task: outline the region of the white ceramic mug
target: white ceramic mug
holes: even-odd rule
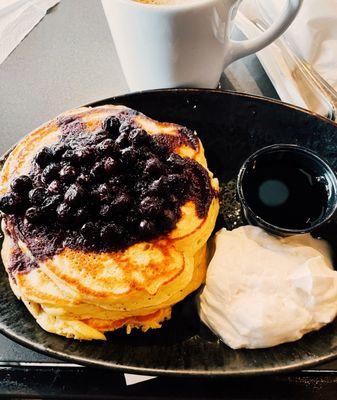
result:
[[[283,12],[271,27],[257,38],[238,42],[230,39],[234,19],[241,0],[186,0],[180,4],[160,5],[138,2],[131,0],[101,0],[126,79],[131,91],[161,88],[180,87],[196,87],[213,88],[217,86],[222,72],[229,64],[238,59],[260,50],[269,44],[285,31],[295,17],[301,5],[303,0],[287,0],[287,4]]]

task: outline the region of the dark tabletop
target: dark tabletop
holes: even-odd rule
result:
[[[99,0],[61,0],[0,66],[0,122],[1,130],[0,153],[3,153],[23,135],[64,110],[101,99],[128,92],[101,5]],[[110,398],[189,398],[268,399],[310,398],[335,399],[337,387],[337,362],[324,365],[315,370],[289,375],[248,379],[215,379],[207,380],[197,379],[159,378],[132,386],[126,387],[123,375],[112,371],[81,367],[64,363],[29,350],[0,335],[0,397],[33,398],[53,398],[58,397],[83,398],[87,397]],[[221,80],[221,87],[271,97],[278,97],[256,57],[249,57],[242,61],[238,61],[227,69]]]

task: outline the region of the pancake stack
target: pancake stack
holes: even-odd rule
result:
[[[146,331],[151,328],[159,328],[164,320],[170,318],[172,306],[186,297],[204,282],[207,262],[207,241],[213,230],[219,209],[218,182],[208,169],[202,145],[195,133],[179,125],[155,121],[138,112],[122,106],[105,105],[100,107],[75,109],[63,114],[29,134],[10,153],[0,176],[0,208],[3,213],[2,228],[4,235],[2,257],[13,292],[26,306],[41,327],[47,331],[70,338],[86,340],[97,339],[106,340],[105,332],[125,327],[128,334],[134,327]]]

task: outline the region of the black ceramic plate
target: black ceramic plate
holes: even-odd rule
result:
[[[0,267],[0,331],[11,338],[38,351],[74,362],[114,368],[130,372],[150,374],[203,375],[240,375],[277,372],[307,367],[316,363],[330,360],[337,355],[337,321],[317,332],[310,333],[297,342],[259,350],[232,350],[222,343],[199,321],[195,306],[195,294],[191,296],[174,308],[172,320],[165,323],[161,329],[146,333],[137,332],[127,335],[123,332],[110,333],[108,342],[81,342],[62,338],[44,331],[39,327],[21,302],[17,301],[9,287],[4,269]],[[307,146],[326,158],[337,169],[337,125],[325,119],[279,102],[241,94],[207,90],[183,90],[163,90],[139,93],[103,100],[92,105],[113,103],[126,105],[161,121],[175,122],[196,130],[204,144],[210,168],[223,184],[226,199],[217,225],[231,227],[242,222],[233,211],[238,211],[233,196],[234,179],[241,164],[248,155],[264,146],[277,143],[294,143]],[[337,250],[337,220],[327,225],[318,235],[328,239]]]

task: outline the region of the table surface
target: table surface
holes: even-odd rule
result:
[[[119,62],[102,8],[100,0],[61,0],[29,34],[0,67],[0,122],[1,130],[0,153],[3,153],[21,137],[47,120],[68,109],[109,97],[127,93],[128,89]],[[77,371],[77,376],[85,377],[87,373],[98,374],[89,368],[76,369],[61,362],[27,349],[0,335],[0,393],[0,397],[9,393],[19,396],[36,393],[36,388],[31,388],[31,381],[21,382],[27,371],[43,379],[45,383],[51,378],[55,389],[56,385],[55,373],[65,381],[70,378],[66,371]],[[277,98],[276,92],[255,56],[251,56],[230,66],[222,76],[220,84],[222,88]],[[326,374],[331,385],[331,373],[324,370],[337,370],[337,362],[321,366],[320,379]],[[141,383],[143,393],[149,388],[160,397],[160,383]],[[122,378],[119,373],[99,373],[102,388],[102,376],[108,375],[120,383]],[[311,387],[305,377],[311,373],[304,372],[301,376],[301,384],[295,379],[295,386],[302,387],[303,381],[307,382],[303,387]],[[182,398],[188,398],[189,384],[180,382]],[[117,391],[114,398],[131,394]],[[221,391],[215,391],[210,396],[220,396]],[[167,385],[177,381],[166,378]],[[59,369],[49,370],[56,363]],[[203,390],[195,397],[202,397]],[[240,37],[240,32],[235,32],[236,37]],[[26,365],[30,366],[28,370],[23,369]],[[333,378],[334,386],[337,381]],[[282,383],[282,378],[277,382]],[[277,394],[282,395],[282,390]]]

